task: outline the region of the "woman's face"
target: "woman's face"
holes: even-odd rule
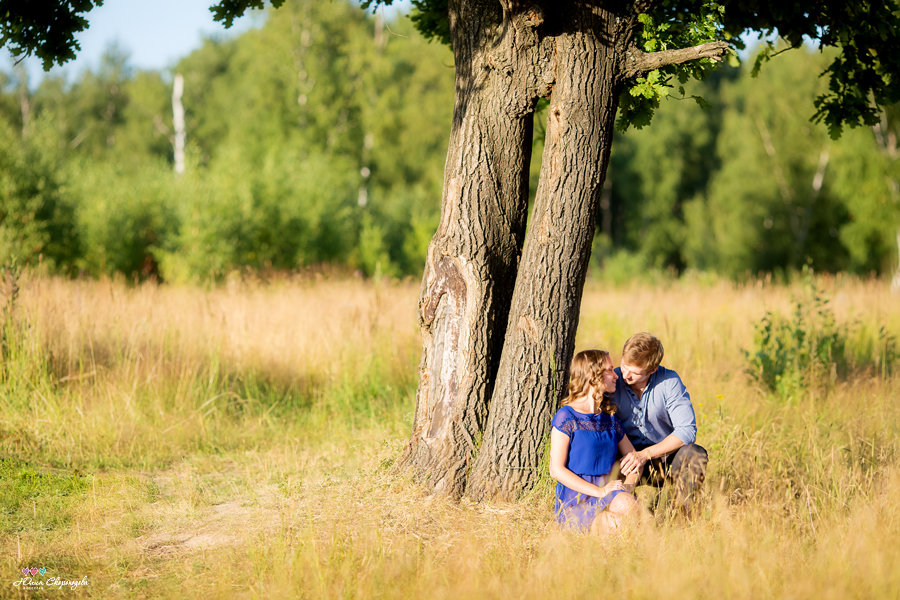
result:
[[[616,383],[618,377],[614,370],[612,362],[608,358],[602,363],[601,382],[602,391],[606,393],[615,393]]]

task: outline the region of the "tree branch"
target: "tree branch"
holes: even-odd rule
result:
[[[679,64],[704,58],[709,58],[721,62],[729,47],[725,41],[718,41],[688,48],[676,49],[650,53],[643,52],[633,45],[628,51],[621,79],[630,79],[656,69],[670,65]]]

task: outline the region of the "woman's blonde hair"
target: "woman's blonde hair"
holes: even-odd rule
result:
[[[596,390],[601,391],[603,366],[606,361],[611,361],[609,353],[603,350],[584,350],[576,354],[571,363],[567,397],[563,399],[562,405],[567,405],[586,395],[592,385]],[[608,414],[614,414],[617,407],[611,396],[604,393],[600,402],[599,410]]]

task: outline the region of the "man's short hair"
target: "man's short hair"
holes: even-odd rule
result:
[[[664,349],[659,339],[647,332],[641,332],[633,335],[626,342],[623,349],[622,362],[640,368],[646,372],[653,372],[657,369],[661,362],[664,354]]]

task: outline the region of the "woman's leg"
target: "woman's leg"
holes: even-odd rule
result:
[[[625,523],[640,520],[644,515],[644,509],[632,494],[626,493],[620,493],[615,495],[605,510],[598,514],[592,525],[591,531],[594,533],[610,533],[619,530]]]

